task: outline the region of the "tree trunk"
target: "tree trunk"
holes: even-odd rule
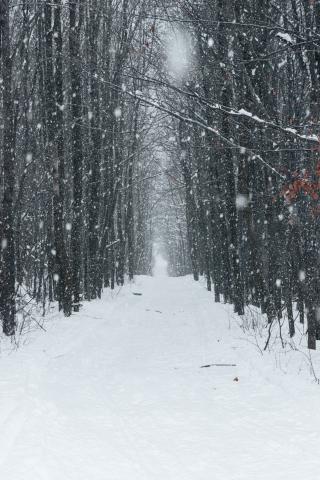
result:
[[[81,270],[83,250],[82,245],[83,210],[82,211],[83,188],[83,156],[82,133],[82,106],[81,83],[80,58],[81,58],[80,47],[80,35],[83,17],[82,8],[82,0],[75,0],[69,3],[69,20],[70,24],[69,35],[70,65],[71,95],[72,126],[71,130],[72,152],[73,192],[72,211],[73,215],[71,237],[72,261],[72,282],[74,311],[78,312],[81,299]]]
[[[4,190],[2,210],[1,229],[1,249],[2,259],[0,285],[1,290],[0,305],[3,323],[3,331],[5,335],[10,336],[15,333],[15,262],[13,206],[14,196],[15,170],[14,133],[13,110],[12,75],[12,62],[10,44],[9,0],[2,0],[0,6],[0,26],[2,71],[3,113],[3,180]]]

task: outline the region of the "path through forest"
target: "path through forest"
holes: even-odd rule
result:
[[[318,451],[320,440],[320,389],[306,374],[286,373],[275,367],[272,355],[262,358],[254,347],[250,347],[226,305],[215,305],[211,294],[190,278],[169,278],[162,275],[156,278],[138,277],[135,283],[113,293],[106,292],[103,300],[86,304],[80,314],[67,319],[57,315],[46,323],[47,333],[38,331],[16,352],[2,351],[0,366],[0,475],[3,480],[262,480],[298,479],[315,480],[319,478],[320,462]],[[237,365],[199,368],[212,363]]]

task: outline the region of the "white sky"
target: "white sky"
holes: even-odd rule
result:
[[[168,65],[170,71],[177,79],[181,79],[187,72],[190,65],[190,53],[191,47],[190,40],[187,33],[181,30],[177,29],[173,32],[169,34],[168,33],[167,46]]]

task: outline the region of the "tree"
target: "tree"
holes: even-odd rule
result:
[[[12,56],[10,40],[11,36],[9,10],[9,0],[4,0],[0,6],[0,44],[2,83],[3,127],[3,144],[2,148],[3,162],[3,196],[1,217],[1,269],[0,286],[1,290],[0,303],[0,307],[3,325],[3,330],[6,335],[13,335],[15,331],[15,259],[13,206],[14,198],[15,168],[14,135],[15,137],[14,124],[14,104],[12,86]]]

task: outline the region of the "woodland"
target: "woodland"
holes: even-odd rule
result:
[[[43,316],[55,301],[66,317],[80,310],[84,302],[99,298],[104,290],[129,282],[137,275],[151,275],[153,242],[159,241],[172,277],[192,274],[195,281],[204,278],[215,302],[231,303],[236,313],[243,316],[248,306],[254,306],[265,316],[267,329],[277,324],[293,338],[297,327],[304,324],[309,349],[315,349],[320,336],[320,108],[320,1],[314,0],[36,0],[0,0],[0,312],[4,335],[12,337],[22,331],[33,306],[41,307]]]

